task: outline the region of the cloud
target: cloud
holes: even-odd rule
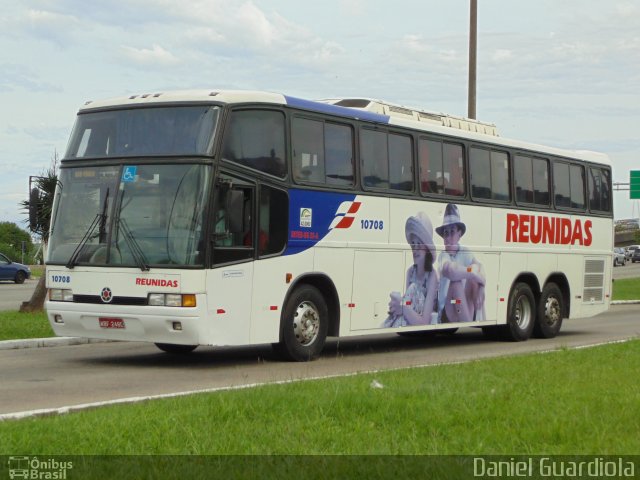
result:
[[[174,66],[180,63],[180,59],[175,56],[170,52],[157,44],[153,44],[152,48],[142,48],[140,49],[123,45],[121,48],[126,59],[138,66],[146,67],[150,66],[157,67],[169,67]]]
[[[49,41],[59,46],[63,47],[71,45],[76,37],[76,33],[85,29],[79,19],[74,15],[56,13],[51,11],[30,9],[26,11],[25,15],[18,21],[18,25],[27,30],[33,36],[42,40]]]

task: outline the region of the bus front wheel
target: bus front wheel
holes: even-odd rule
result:
[[[537,316],[534,328],[534,336],[541,338],[554,338],[560,330],[562,323],[564,310],[562,293],[559,287],[554,283],[549,283],[544,286],[537,309]]]
[[[500,327],[500,332],[502,339],[510,341],[523,341],[528,339],[531,335],[534,327],[535,308],[535,299],[530,287],[525,283],[520,282],[513,287],[509,297],[507,317],[507,324]]]
[[[310,285],[302,285],[294,290],[285,305],[281,319],[280,332],[280,342],[275,345],[276,349],[284,358],[294,361],[308,361],[318,357],[324,346],[328,329],[328,309],[325,299],[318,289]]]
[[[167,353],[174,354],[186,354],[190,353],[196,349],[198,345],[186,345],[174,344],[158,343],[154,344],[161,350]]]

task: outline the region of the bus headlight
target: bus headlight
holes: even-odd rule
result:
[[[53,288],[49,290],[49,300],[54,301],[73,302],[73,294],[71,289],[63,289]]]
[[[148,294],[148,305],[153,306],[185,307],[196,307],[196,296],[193,294],[175,294],[153,293]]]

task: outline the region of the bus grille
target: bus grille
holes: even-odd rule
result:
[[[605,263],[605,259],[585,259],[583,301],[585,303],[602,303],[604,299],[604,281],[605,277],[604,273]]]
[[[97,304],[122,305],[147,305],[147,297],[134,297],[114,296],[111,302],[106,303],[102,301],[101,297],[98,295],[73,295],[73,303]]]

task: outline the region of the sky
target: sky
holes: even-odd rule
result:
[[[26,216],[18,204],[27,198],[29,176],[42,174],[57,157],[63,156],[77,110],[85,101],[124,95],[197,88],[266,90],[311,99],[357,96],[466,117],[467,113],[469,0],[323,0],[318,2],[291,0],[0,0],[0,221],[16,222],[25,229]],[[501,136],[568,149],[603,151],[613,161],[613,183],[629,183],[629,171],[640,167],[640,2],[631,0],[478,0],[477,119],[497,124]],[[640,217],[640,205],[625,191],[614,192],[615,218]]]

